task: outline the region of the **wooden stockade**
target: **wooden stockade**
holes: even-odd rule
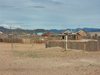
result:
[[[61,47],[65,49],[66,49],[66,42],[62,41],[58,42],[60,41],[50,41],[46,44],[46,48],[51,47],[58,47],[56,46]]]
[[[13,43],[21,43],[21,39],[13,39]],[[3,42],[10,43],[11,43],[11,39],[3,39]]]
[[[0,42],[3,42],[3,40],[4,39],[0,38]]]
[[[70,50],[78,50],[91,51],[100,51],[100,41],[90,41],[86,42],[67,42],[67,49]],[[66,49],[66,42],[62,41],[51,41],[46,44],[46,48],[51,47],[57,47],[58,46],[63,48]]]
[[[36,43],[41,44],[44,43],[45,44],[49,41],[39,40],[32,40],[34,41],[30,43]]]
[[[25,39],[13,39],[13,43],[17,43],[28,44],[34,44],[35,43],[40,44],[44,43],[45,45],[48,41],[39,40],[35,40]],[[11,43],[11,38],[8,38],[0,40],[2,42]]]
[[[30,44],[31,43],[30,39],[21,39],[21,43],[24,44]]]

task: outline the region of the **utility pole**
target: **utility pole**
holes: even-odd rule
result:
[[[13,29],[11,32],[11,42],[12,52],[13,50]],[[10,29],[11,31],[11,27],[10,25]]]
[[[80,30],[80,24],[79,26],[79,32]]]

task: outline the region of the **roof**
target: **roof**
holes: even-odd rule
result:
[[[72,30],[71,33],[73,33],[79,30],[76,29],[74,30]]]
[[[61,34],[63,34],[67,31],[62,31]]]
[[[72,32],[69,30],[67,31],[63,31],[62,34],[68,34]]]
[[[67,35],[78,35],[79,33],[80,32],[84,30],[80,30],[78,31],[76,30],[78,29],[74,30],[69,34]]]
[[[70,35],[79,35],[77,34],[67,34]]]
[[[41,35],[43,34],[43,32],[39,32],[36,34]]]
[[[40,36],[47,36],[52,33],[44,33]]]

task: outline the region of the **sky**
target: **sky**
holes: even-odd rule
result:
[[[72,29],[81,27],[80,28],[88,27],[86,28],[100,28],[100,0],[0,0],[0,26],[2,26],[6,28],[10,28],[10,25],[14,30],[15,28],[28,29],[32,30],[37,29],[65,29],[70,28]]]

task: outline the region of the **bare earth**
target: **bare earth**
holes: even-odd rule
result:
[[[0,75],[100,75],[100,52],[96,52],[76,51],[65,51],[61,48],[59,47],[47,48],[46,50],[45,45],[46,44],[20,44],[14,43],[13,46],[13,52],[10,43],[0,43]]]

